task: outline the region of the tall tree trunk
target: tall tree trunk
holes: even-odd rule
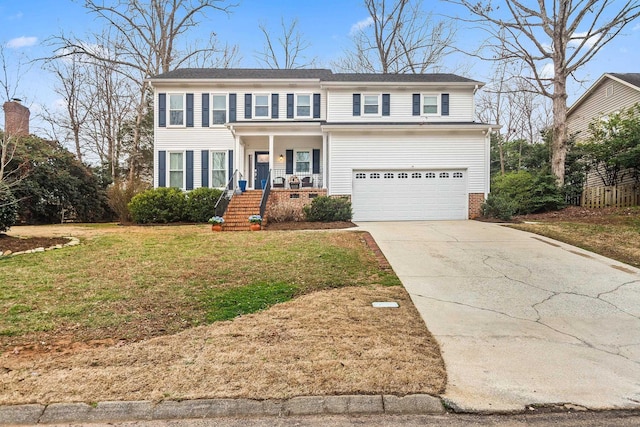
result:
[[[551,164],[552,172],[556,177],[557,184],[561,187],[564,183],[565,171],[565,161],[567,150],[567,129],[566,125],[567,109],[567,102],[566,79],[561,77],[557,73],[554,82],[554,91],[552,100],[553,104],[553,117],[554,115],[553,126],[552,155]]]

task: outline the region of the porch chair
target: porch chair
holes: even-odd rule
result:
[[[285,178],[283,177],[275,177],[273,181],[273,188],[284,188],[285,186]]]
[[[289,179],[289,187],[292,189],[299,189],[300,187],[300,181],[298,177],[294,175],[292,175]]]
[[[304,187],[313,187],[313,181],[312,177],[308,176],[301,179],[301,185],[304,189]]]

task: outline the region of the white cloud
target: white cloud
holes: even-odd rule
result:
[[[369,17],[360,21],[359,21],[351,26],[350,33],[348,34],[352,35],[367,28],[371,26],[374,22],[372,17]]]
[[[553,77],[554,75],[554,67],[553,63],[548,63],[543,66],[543,67],[539,74],[541,78],[549,79]]]
[[[37,37],[27,37],[23,36],[21,37],[15,38],[8,41],[6,45],[7,48],[16,49],[32,46],[37,43]]]
[[[637,31],[640,30],[640,24],[636,24],[632,29],[633,31]]]
[[[21,12],[19,12],[15,14],[8,17],[9,20],[18,20],[22,18],[23,17],[23,13]]]
[[[575,32],[572,36],[568,44],[573,47],[578,47],[583,41],[588,34],[585,32]],[[585,47],[590,49],[598,42],[602,35],[595,35],[588,38],[585,43]]]

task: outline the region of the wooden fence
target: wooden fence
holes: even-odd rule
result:
[[[617,207],[623,207],[636,206],[640,205],[640,187],[632,184],[628,185],[593,187],[588,187],[584,189],[581,199],[581,206],[592,208]]]

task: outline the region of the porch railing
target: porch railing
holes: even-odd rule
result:
[[[214,207],[216,217],[217,216],[223,216],[227,208],[232,197],[238,187],[238,181],[242,178],[242,174],[236,169],[231,177],[227,183],[222,193],[218,199]]]
[[[260,204],[260,214],[263,219],[264,217],[267,203],[271,188],[271,169],[267,177],[266,184],[263,189],[263,192]]]
[[[323,175],[321,168],[318,173],[308,172],[299,172],[287,173],[287,169],[274,169],[270,172],[272,187],[275,189],[281,188],[285,189],[306,188],[306,187],[313,188],[323,188],[323,180],[322,182]],[[291,176],[296,176],[301,184],[296,186],[295,183],[292,187]]]

